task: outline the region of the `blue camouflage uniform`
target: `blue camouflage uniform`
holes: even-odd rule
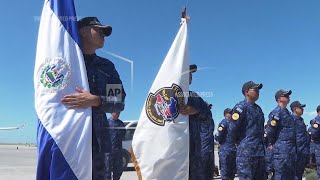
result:
[[[98,107],[92,107],[92,175],[92,180],[107,180],[111,179],[111,174],[106,172],[110,172],[109,158],[108,153],[111,153],[111,140],[110,135],[108,130],[109,124],[107,120],[106,113],[119,112],[124,110],[124,100],[126,95],[123,89],[122,93],[122,97],[121,101],[117,102],[108,101],[106,90],[106,84],[120,84],[122,87],[122,83],[113,63],[107,59],[100,57],[95,54],[91,55],[84,55],[85,62],[90,91],[91,94],[99,96],[101,99],[101,105]]]
[[[307,130],[307,128],[302,117],[299,117],[295,115],[293,115],[294,120],[295,120],[296,140],[297,155],[296,164],[296,180],[301,180],[306,166],[308,164],[310,151],[310,139]]]
[[[218,133],[215,137],[215,138],[219,143],[219,164],[221,172],[221,179],[224,180],[232,180],[235,178],[236,168],[236,147],[235,143],[232,138],[230,132],[230,128],[229,123],[230,125],[230,120],[224,119],[219,123],[218,128]]]
[[[269,115],[269,119],[267,123],[267,131],[266,129],[268,140],[272,145],[273,152],[274,156],[274,169],[275,173],[274,176],[275,180],[286,179],[288,180],[295,179],[295,174],[296,168],[295,164],[296,152],[296,144],[295,125],[295,121],[290,113],[287,108],[282,108],[278,105]]]
[[[211,111],[207,104],[199,95],[194,92],[190,91],[187,105],[194,107],[199,113],[189,116],[189,132],[190,140],[189,144],[190,148],[189,155],[189,180],[211,180],[213,176],[214,158],[214,146],[213,142],[214,142],[213,136],[214,124],[212,117]]]
[[[313,127],[309,127],[308,130],[308,132],[310,140],[310,152],[309,159],[309,163],[314,163],[314,164],[316,163],[315,154],[315,144],[311,136],[311,128]],[[311,123],[313,121],[310,121],[310,125]]]
[[[110,170],[112,170],[113,174],[113,180],[119,180],[123,172],[123,161],[122,156],[123,158],[122,145],[122,141],[125,135],[126,131],[124,128],[125,127],[124,123],[119,119],[114,120],[113,118],[109,118],[108,120],[110,127],[110,132],[112,147],[111,157],[110,160],[111,160],[110,165],[111,166]],[[118,128],[122,128],[124,129],[116,129]]]
[[[274,173],[273,162],[273,153],[272,144],[270,143],[269,142],[266,131],[264,137],[265,153],[266,169],[267,176],[270,176],[270,179],[273,179],[274,177],[272,173]]]
[[[314,148],[316,160],[317,168],[317,174],[319,178],[320,176],[320,117],[319,115],[312,120],[311,119],[310,125],[311,123],[310,131],[311,137],[314,143]]]
[[[232,113],[232,120],[230,124],[231,130],[231,135],[234,141],[238,145],[237,150],[237,155],[236,159],[238,176],[240,180],[245,179],[258,180],[262,180],[266,179],[266,166],[264,157],[265,153],[263,140],[264,134],[264,115],[259,105],[250,103],[246,100],[244,100],[234,106]]]

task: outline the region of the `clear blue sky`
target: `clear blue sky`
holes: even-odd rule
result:
[[[199,68],[204,68],[194,74],[194,82],[189,89],[200,92],[212,92],[213,96],[204,98],[213,105],[213,113],[216,124],[223,118],[222,111],[227,107],[231,107],[243,98],[241,91],[242,84],[250,79],[264,84],[258,103],[266,115],[276,106],[274,95],[278,89],[289,89],[293,91],[292,100],[299,100],[307,105],[304,117],[307,124],[314,115],[310,115],[320,103],[318,92],[320,88],[319,80],[320,56],[320,1],[316,0],[270,0],[266,1],[246,0],[205,0],[201,1],[189,0],[188,5],[188,14],[192,17],[189,26],[189,38],[191,63],[196,63]],[[134,77],[133,88],[131,88],[130,65],[101,51],[96,53],[112,60],[116,66],[123,80],[127,91],[126,110],[122,113],[121,118],[127,120],[138,119],[148,91],[173,40],[179,27],[181,8],[188,0],[163,0],[159,1],[151,0],[130,1],[120,0],[116,1],[96,0],[87,1],[81,0],[75,0],[78,17],[97,16],[103,24],[113,25],[113,34],[106,41],[104,50],[115,53],[132,60],[134,64]],[[35,142],[36,130],[36,117],[34,108],[33,71],[35,58],[38,28],[43,5],[43,1],[38,0],[33,2],[12,0],[3,2],[0,8],[1,25],[0,32],[0,48],[1,52],[0,71],[1,81],[0,126],[15,126],[27,123],[26,127],[17,131],[0,131],[0,142]]]

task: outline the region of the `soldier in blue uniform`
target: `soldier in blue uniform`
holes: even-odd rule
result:
[[[108,129],[110,127],[105,113],[120,112],[124,110],[124,102],[126,94],[123,88],[121,79],[114,65],[110,60],[100,57],[95,54],[96,50],[104,46],[104,38],[110,35],[112,31],[112,27],[102,25],[96,17],[86,17],[79,20],[78,25],[81,43],[81,48],[84,57],[89,85],[90,92],[77,88],[77,94],[67,95],[63,97],[62,102],[63,103],[70,108],[81,108],[92,107],[92,180],[107,180],[111,179],[108,168],[110,168],[109,163],[110,162],[108,154],[111,153],[111,140]],[[116,98],[107,96],[106,87],[109,84],[115,84],[121,88],[121,94]]]
[[[114,112],[108,120],[110,127],[110,132],[112,147],[111,157],[110,160],[111,160],[110,165],[111,166],[110,170],[112,170],[113,174],[113,176],[112,174],[113,180],[120,180],[120,178],[123,172],[123,161],[122,156],[123,158],[122,145],[122,141],[124,137],[126,132],[124,122],[119,119],[120,113],[121,112]]]
[[[232,180],[235,178],[236,168],[236,147],[235,143],[232,138],[230,132],[230,128],[229,123],[230,125],[232,109],[228,108],[227,107],[224,111],[224,115],[225,119],[224,119],[219,123],[218,128],[218,133],[215,137],[215,138],[219,143],[219,164],[221,172],[221,179],[224,180]]]
[[[295,121],[296,137],[297,150],[296,169],[296,175],[295,179],[298,180],[302,180],[302,177],[307,164],[308,164],[310,151],[310,140],[306,125],[302,117],[304,108],[307,105],[303,104],[302,104],[298,101],[293,101],[290,106],[292,113],[292,115]]]
[[[274,169],[275,173],[274,178],[277,180],[283,179],[292,180],[295,178],[295,174],[296,168],[295,164],[296,152],[296,145],[295,126],[295,122],[292,116],[288,110],[287,105],[290,100],[289,96],[291,95],[292,91],[279,90],[275,95],[275,99],[278,103],[278,105],[269,115],[269,119],[267,123],[267,133],[268,141],[272,144],[271,148],[273,149],[274,159]]]
[[[302,117],[304,110],[305,104],[301,104],[299,101],[295,101],[291,103],[290,107],[293,114],[292,115],[295,121],[296,139],[297,156],[296,163],[296,169],[295,180],[302,180],[302,178],[306,165],[308,164],[310,151],[310,140],[309,135],[307,131],[307,128]]]
[[[259,97],[259,92],[263,85],[254,83],[253,81],[249,81],[244,84],[242,88],[242,93],[245,97],[245,99],[234,106],[232,113],[232,120],[230,124],[231,130],[231,135],[234,141],[237,145],[237,156],[236,158],[238,175],[240,180],[245,179],[258,180],[262,180],[266,179],[266,166],[264,156],[265,156],[265,152],[263,140],[264,134],[264,115],[260,106],[255,103]]]
[[[190,90],[188,99],[188,103],[180,108],[180,113],[185,115],[189,115],[189,133],[190,139],[189,144],[190,148],[189,153],[189,180],[211,180],[213,175],[214,160],[213,153],[213,145],[214,139],[213,135],[214,125],[210,108],[210,106],[196,93]],[[196,72],[198,66],[194,65],[190,65],[189,84],[193,83],[192,82],[192,73]]]
[[[314,119],[310,121],[311,126],[310,129],[310,134],[312,139],[314,143],[314,148],[316,160],[317,168],[317,174],[319,178],[320,176],[320,105],[319,105],[316,110],[317,110],[317,114],[318,114]]]

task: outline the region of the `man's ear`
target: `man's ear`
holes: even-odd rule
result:
[[[88,28],[86,27],[82,28],[79,30],[80,37],[81,36],[82,37],[86,37],[87,35]]]
[[[277,102],[282,102],[280,103],[284,102],[279,98],[281,98],[280,96],[277,100]]]

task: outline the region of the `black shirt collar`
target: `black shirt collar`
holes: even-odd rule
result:
[[[83,54],[84,60],[86,65],[89,65],[92,61],[96,55],[95,53],[93,54]]]

